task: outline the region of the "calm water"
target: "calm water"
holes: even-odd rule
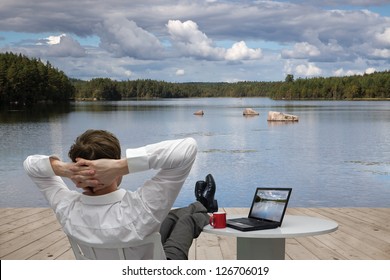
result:
[[[177,201],[176,206],[186,205],[194,200],[193,188],[196,181],[202,179],[209,173],[213,174],[217,184],[217,197],[220,206],[245,207],[249,205],[256,186],[293,187],[290,205],[294,207],[390,207],[390,102],[312,101],[275,101],[265,98],[227,99],[184,99],[141,101],[101,102],[79,102],[67,108],[57,108],[55,113],[40,108],[32,114],[25,111],[14,111],[0,112],[0,207],[21,207],[48,206],[24,172],[21,164],[28,154],[58,154],[63,158],[67,158],[67,151],[76,136],[89,128],[110,130],[117,135],[124,147],[136,147],[145,144],[173,138],[192,137],[198,141],[199,153],[192,171]],[[271,110],[295,114],[300,117],[300,122],[284,124],[267,122],[267,113]],[[147,172],[124,177],[122,188],[133,190],[146,178],[155,172]],[[243,117],[242,112],[248,106],[258,111],[261,115],[253,117]],[[193,112],[203,109],[205,116],[194,116]]]

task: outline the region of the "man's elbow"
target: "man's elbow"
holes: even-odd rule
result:
[[[187,146],[186,157],[191,158],[191,159],[195,158],[198,150],[198,146],[196,140],[193,138],[190,137],[185,139],[185,143]]]

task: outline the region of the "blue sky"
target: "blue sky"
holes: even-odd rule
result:
[[[87,80],[98,77],[106,77],[118,80],[151,79],[178,82],[220,82],[253,81],[272,81],[283,80],[288,73],[296,77],[341,76],[369,73],[390,69],[390,4],[388,0],[331,0],[317,1],[311,0],[271,1],[187,0],[177,1],[137,0],[129,1],[121,0],[69,1],[51,0],[2,0],[0,4],[0,52],[20,53],[46,61],[63,71],[70,77]]]

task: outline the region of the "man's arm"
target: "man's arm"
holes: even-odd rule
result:
[[[49,156],[49,160],[54,173],[58,176],[70,178],[73,174],[73,172],[71,171],[71,167],[75,164],[73,163],[67,163],[62,161],[56,157],[51,156],[50,158]]]
[[[98,190],[112,183],[117,177],[126,175],[132,173],[154,169],[175,169],[184,168],[188,170],[179,173],[188,173],[196,157],[197,147],[195,140],[191,138],[186,139],[172,140],[157,143],[138,148],[126,150],[126,157],[118,160],[114,159],[101,159],[95,160],[77,159],[77,163],[69,168],[73,173],[71,178],[78,188],[94,187],[94,190]]]
[[[69,164],[64,163],[54,156],[36,155],[31,156],[27,157],[23,164],[25,170],[34,183],[36,184],[45,197],[48,202],[49,202],[50,206],[56,209],[57,205],[68,196],[72,196],[75,194],[69,190],[65,183],[60,176],[67,177],[71,174],[69,170],[65,170],[72,164],[68,163]]]

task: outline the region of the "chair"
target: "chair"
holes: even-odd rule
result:
[[[160,233],[155,232],[141,240],[132,241],[115,246],[102,244],[93,244],[79,240],[73,237],[68,235],[68,238],[75,256],[76,260],[120,260],[135,259],[135,256],[139,256],[138,250],[141,250],[146,253],[141,259],[167,259],[162,248]]]

